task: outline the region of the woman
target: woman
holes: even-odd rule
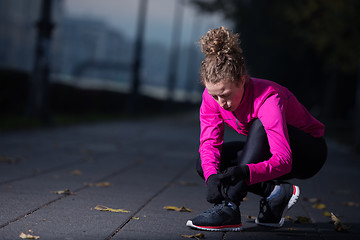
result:
[[[242,228],[239,205],[249,191],[262,197],[259,214],[255,222],[260,225],[274,227],[281,227],[284,221],[283,214],[296,203],[300,193],[299,187],[284,181],[295,178],[304,179],[312,177],[320,170],[326,160],[327,149],[324,137],[324,125],[314,118],[287,88],[267,80],[253,78],[247,75],[245,63],[239,43],[238,35],[223,27],[210,31],[200,39],[201,49],[206,56],[201,65],[201,79],[205,87],[200,112],[201,131],[199,152],[200,156],[197,166],[197,170],[202,178],[206,181],[207,200],[215,206],[200,215],[188,221],[186,225],[197,229],[215,231],[240,231]],[[246,142],[235,142],[223,143],[224,129],[224,122],[238,133],[247,136]]]

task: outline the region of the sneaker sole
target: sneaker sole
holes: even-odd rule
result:
[[[293,194],[289,201],[286,209],[284,210],[283,215],[284,217],[286,214],[290,209],[297,201],[299,197],[300,193],[300,189],[298,186],[294,185],[293,186]],[[262,223],[258,221],[258,218],[255,219],[255,223],[258,225],[270,227],[278,228],[283,226],[285,220],[283,216],[280,221],[277,223]]]
[[[242,224],[234,225],[215,226],[198,226],[193,224],[191,220],[188,220],[186,224],[186,226],[197,229],[201,230],[212,231],[231,231],[235,232],[242,231]]]

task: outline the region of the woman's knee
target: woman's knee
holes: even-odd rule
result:
[[[261,120],[257,118],[253,120],[249,129],[249,134],[252,133],[254,134],[255,133],[260,136],[264,136],[267,137],[267,135],[265,131],[264,127],[261,121],[259,121]]]
[[[267,135],[263,126],[263,125],[259,119],[255,119],[250,126],[246,142],[243,150],[241,154],[238,159],[239,164],[242,165],[252,163],[257,163],[265,160],[270,158],[271,156],[270,148],[268,140]]]

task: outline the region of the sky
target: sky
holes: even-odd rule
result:
[[[72,16],[85,16],[100,19],[106,22],[111,26],[119,30],[132,40],[135,36],[137,23],[138,8],[141,0],[65,0],[65,6],[66,12]],[[171,41],[172,29],[176,3],[177,0],[148,0],[147,7],[148,5],[146,18],[147,22],[145,28],[145,41],[156,42],[163,44],[168,47]],[[221,14],[207,14],[201,13],[196,9],[187,0],[183,2],[183,18],[181,36],[181,44],[191,44],[197,42],[202,35],[206,33],[210,29],[224,25],[231,28],[230,23],[224,20]]]

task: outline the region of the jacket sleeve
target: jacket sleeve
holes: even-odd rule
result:
[[[264,127],[269,142],[270,150],[272,155],[270,159],[254,164],[248,164],[250,171],[250,175],[249,184],[253,184],[274,179],[290,172],[292,167],[292,153],[290,147],[285,114],[286,107],[284,103],[277,94],[275,94],[268,97],[263,103],[259,109],[257,115]]]
[[[205,180],[207,180],[209,176],[213,174],[217,174],[219,168],[221,149],[223,143],[224,131],[224,122],[222,118],[216,102],[209,96],[205,90],[203,94],[203,98],[202,103],[200,109],[200,144],[199,151],[201,160],[201,164],[204,174]]]

